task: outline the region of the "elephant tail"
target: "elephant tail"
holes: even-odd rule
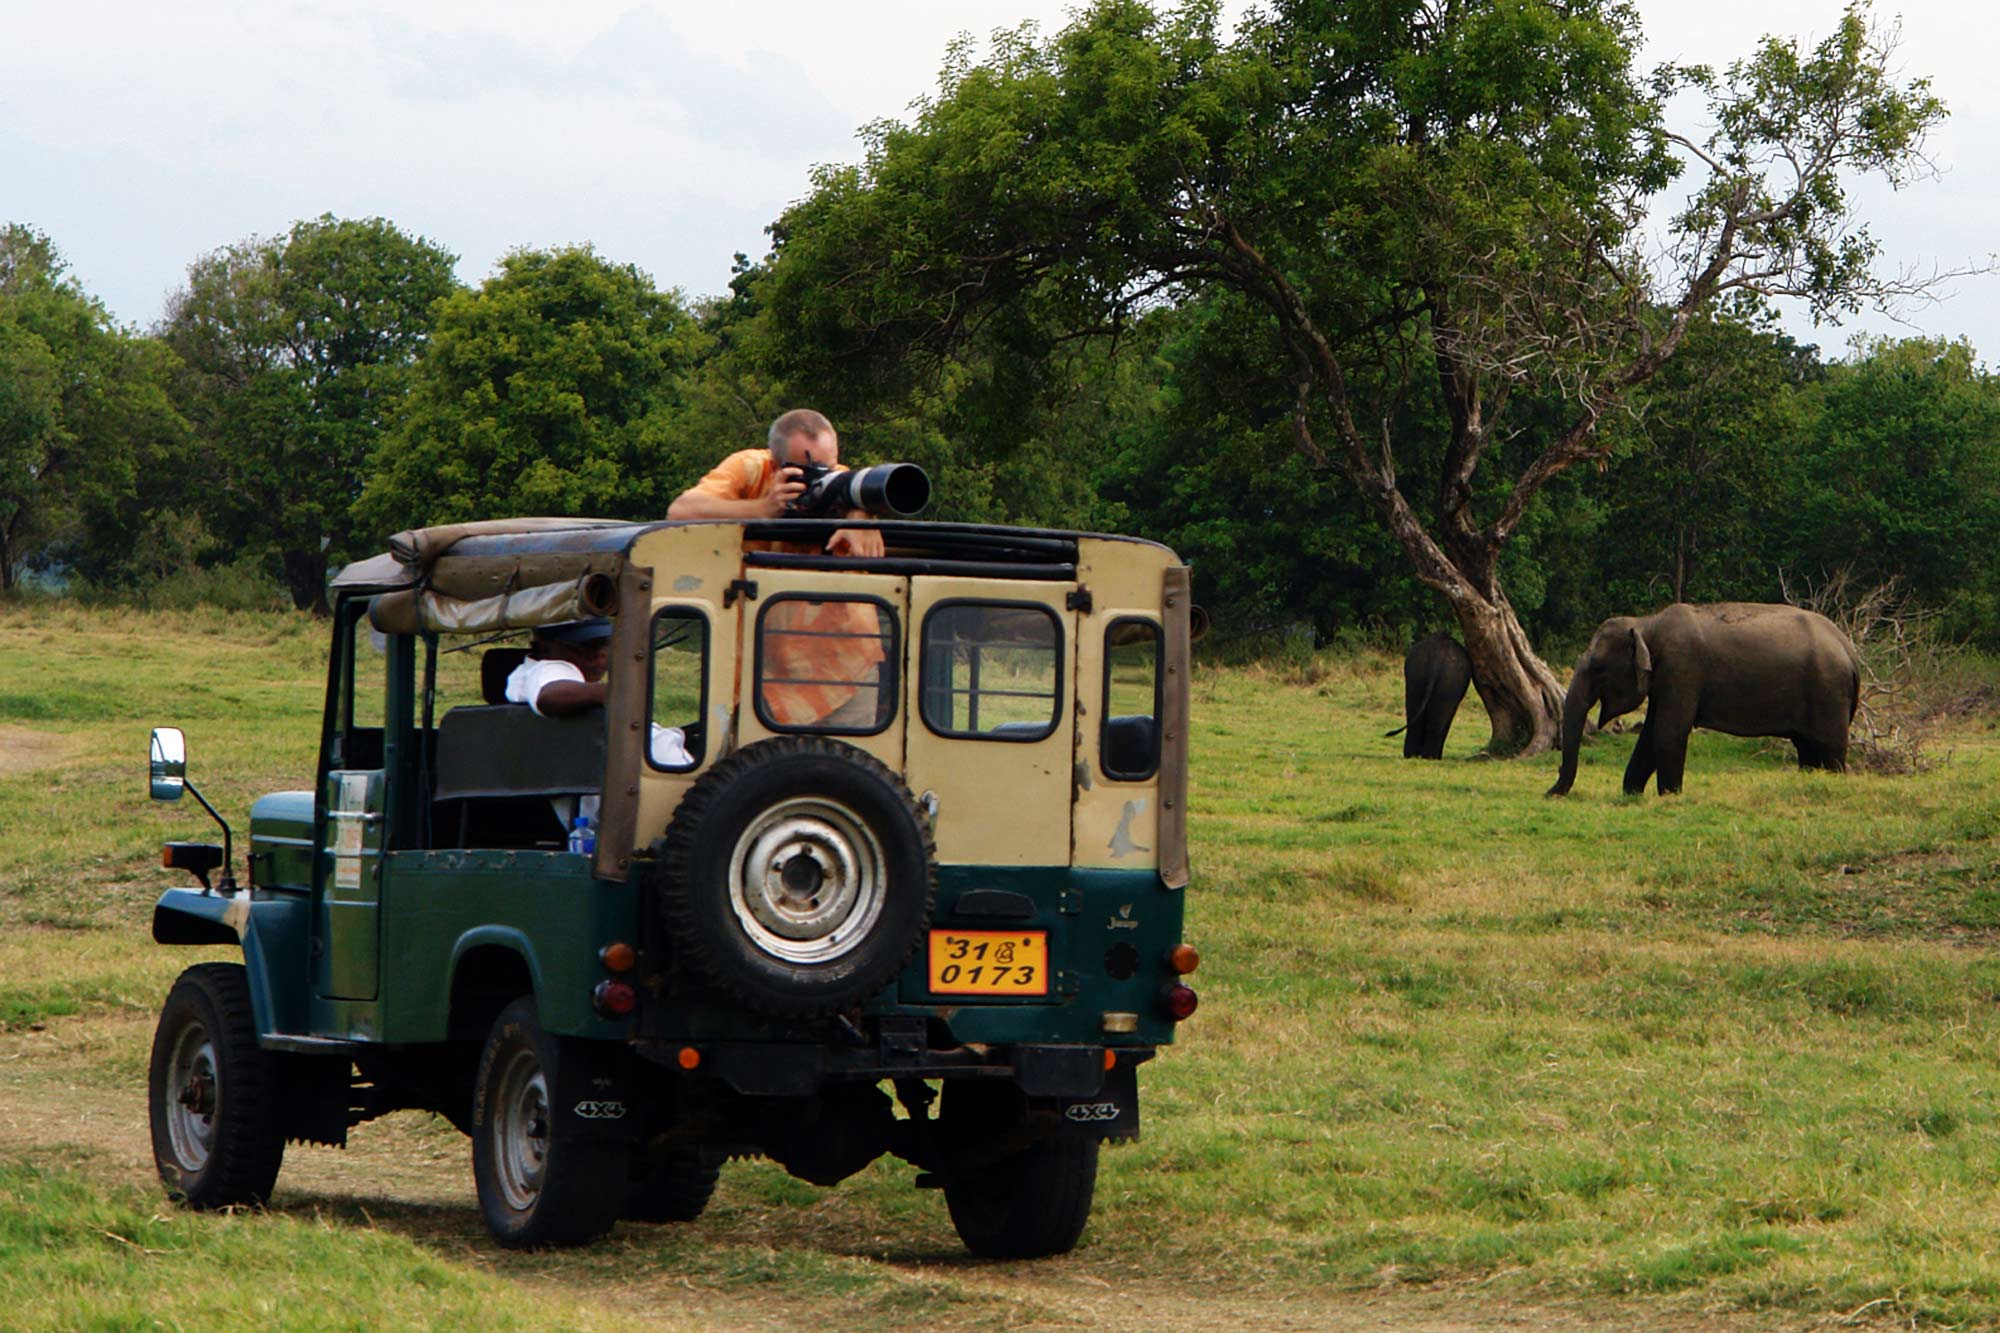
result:
[[[1409,711],[1409,719],[1403,726],[1386,733],[1385,738],[1396,736],[1407,730],[1414,720],[1425,716],[1436,688],[1437,681],[1433,678],[1427,685],[1424,697],[1414,710]]]

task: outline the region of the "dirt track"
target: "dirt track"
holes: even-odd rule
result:
[[[1509,1330],[1799,1330],[1857,1326],[1846,1320],[1785,1321],[1687,1309],[1571,1303],[1529,1304],[1496,1298],[1476,1285],[1416,1291],[1273,1291],[1156,1279],[1136,1283],[1122,1272],[1094,1267],[1087,1251],[1070,1259],[1031,1264],[981,1264],[946,1253],[879,1261],[889,1278],[917,1283],[945,1283],[978,1298],[982,1323],[1028,1331],[1086,1329],[1153,1333],[1160,1328],[1326,1333],[1502,1333]],[[576,1298],[602,1304],[608,1299],[648,1327],[678,1330],[765,1330],[838,1326],[838,1313],[825,1304],[801,1303],[767,1287],[752,1291],[709,1289],[645,1262],[630,1266],[643,1276],[620,1275],[615,1269],[621,1245],[638,1256],[650,1229],[622,1226],[585,1265],[555,1265],[492,1248],[479,1228],[464,1140],[428,1117],[403,1115],[357,1128],[346,1151],[296,1149],[289,1153],[273,1207],[281,1211],[328,1214],[403,1232],[449,1256],[509,1277],[573,1291]],[[152,1188],[154,1181],[139,1060],[150,1038],[151,1019],[122,1016],[58,1021],[43,1030],[0,1034],[0,1154],[54,1152],[80,1161],[95,1175]],[[928,1326],[947,1327],[948,1312]]]

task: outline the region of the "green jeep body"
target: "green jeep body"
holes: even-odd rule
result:
[[[697,1214],[724,1156],[762,1152],[803,1178],[829,1185],[889,1151],[922,1167],[975,1251],[1019,1255],[1069,1248],[1087,1215],[1098,1142],[1138,1134],[1137,1071],[1193,1007],[1181,934],[1186,867],[1187,571],[1163,547],[1124,538],[937,524],[881,523],[889,555],[870,560],[811,554],[833,525],[813,522],[620,524],[531,520],[415,532],[337,578],[325,714],[313,788],[265,795],[252,806],[246,884],[234,893],[174,887],[159,898],[152,931],[162,944],[241,943],[241,980],[194,968],[165,1020],[154,1061],[155,1144],[169,1188],[200,1205],[260,1189],[271,1140],[340,1144],[352,1124],[397,1108],[428,1108],[474,1134],[483,1208],[503,1243],[585,1240],[615,1219]],[[771,966],[743,984],[674,935],[672,849],[701,843],[692,822],[763,762],[797,771],[849,762],[909,805],[907,823],[876,821],[857,843],[920,829],[924,845],[889,846],[888,861],[922,855],[932,884],[854,873],[915,932],[867,955],[887,979],[858,994],[817,990],[758,1004],[755,985],[788,986],[811,966]],[[782,726],[767,714],[767,642],[788,632],[764,611],[784,601],[871,607],[883,647],[873,686],[879,725],[855,734]],[[613,617],[608,704],[601,714],[548,720],[490,699],[439,709],[457,647],[594,612]],[[1044,940],[1048,975],[1024,993],[938,993],[940,951],[1013,941]],[[661,768],[646,739],[677,688],[691,767]],[[602,800],[595,853],[568,851],[555,812],[588,791]],[[266,1109],[228,1100],[231,1025],[256,1039],[233,1081],[273,1088]],[[489,1094],[526,1110],[485,1123]],[[720,902],[743,904],[760,890],[722,887]],[[730,867],[761,853],[747,831]]]

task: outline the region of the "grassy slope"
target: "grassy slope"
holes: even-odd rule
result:
[[[1853,1310],[1976,1323],[2000,1319],[2000,1265],[1989,1254],[2000,1212],[1995,933],[2000,933],[2000,747],[1982,722],[1953,734],[1951,763],[1916,780],[1798,774],[1752,743],[1699,734],[1683,798],[1627,800],[1616,794],[1629,737],[1593,745],[1571,799],[1543,801],[1553,764],[1474,761],[1485,730],[1470,700],[1444,764],[1405,763],[1381,734],[1399,714],[1394,663],[1351,659],[1299,673],[1205,672],[1197,679],[1193,939],[1204,948],[1203,1007],[1181,1044],[1147,1069],[1146,1139],[1110,1154],[1081,1264],[1108,1279],[1174,1272],[1245,1288],[1288,1290],[1475,1281],[1518,1299],[1605,1297],[1621,1305]],[[237,820],[257,792],[302,784],[313,759],[322,649],[317,630],[287,618],[124,615],[0,607],[0,1027],[86,1025],[149,1012],[191,952],[152,947],[145,934],[161,837],[206,835],[198,809],[150,807],[142,790],[145,727],[175,721],[188,729],[195,780]],[[0,1175],[29,1232],[0,1230],[0,1304],[53,1300],[80,1274],[108,1327],[128,1308],[210,1324],[255,1321],[262,1265],[282,1262],[304,1236],[332,1269],[411,1266],[379,1314],[439,1326],[557,1319],[543,1261],[514,1261],[498,1283],[474,1265],[476,1219],[411,1215],[393,1245],[356,1220],[150,1219],[152,1204],[91,1166],[36,1163]],[[908,1189],[909,1171],[884,1164],[828,1194],[760,1165],[732,1167],[712,1215],[692,1229],[628,1229],[563,1271],[610,1276],[652,1266],[714,1293],[782,1271],[790,1285],[887,1324],[958,1302],[952,1322],[1012,1320],[952,1285],[885,1277],[873,1257],[951,1251],[938,1199]],[[125,1246],[228,1255],[241,1280],[179,1303]],[[134,1038],[97,1058],[107,1088],[141,1077],[142,1050]],[[52,766],[8,776],[8,756],[30,751],[27,728]],[[42,1256],[26,1266],[7,1262],[10,1244]]]

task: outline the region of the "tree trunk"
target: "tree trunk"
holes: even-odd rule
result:
[[[1503,592],[1493,585],[1485,596],[1467,584],[1463,595],[1451,598],[1472,663],[1474,685],[1488,713],[1491,729],[1489,751],[1500,755],[1523,756],[1544,753],[1559,744],[1563,688],[1552,670],[1538,657]]]

